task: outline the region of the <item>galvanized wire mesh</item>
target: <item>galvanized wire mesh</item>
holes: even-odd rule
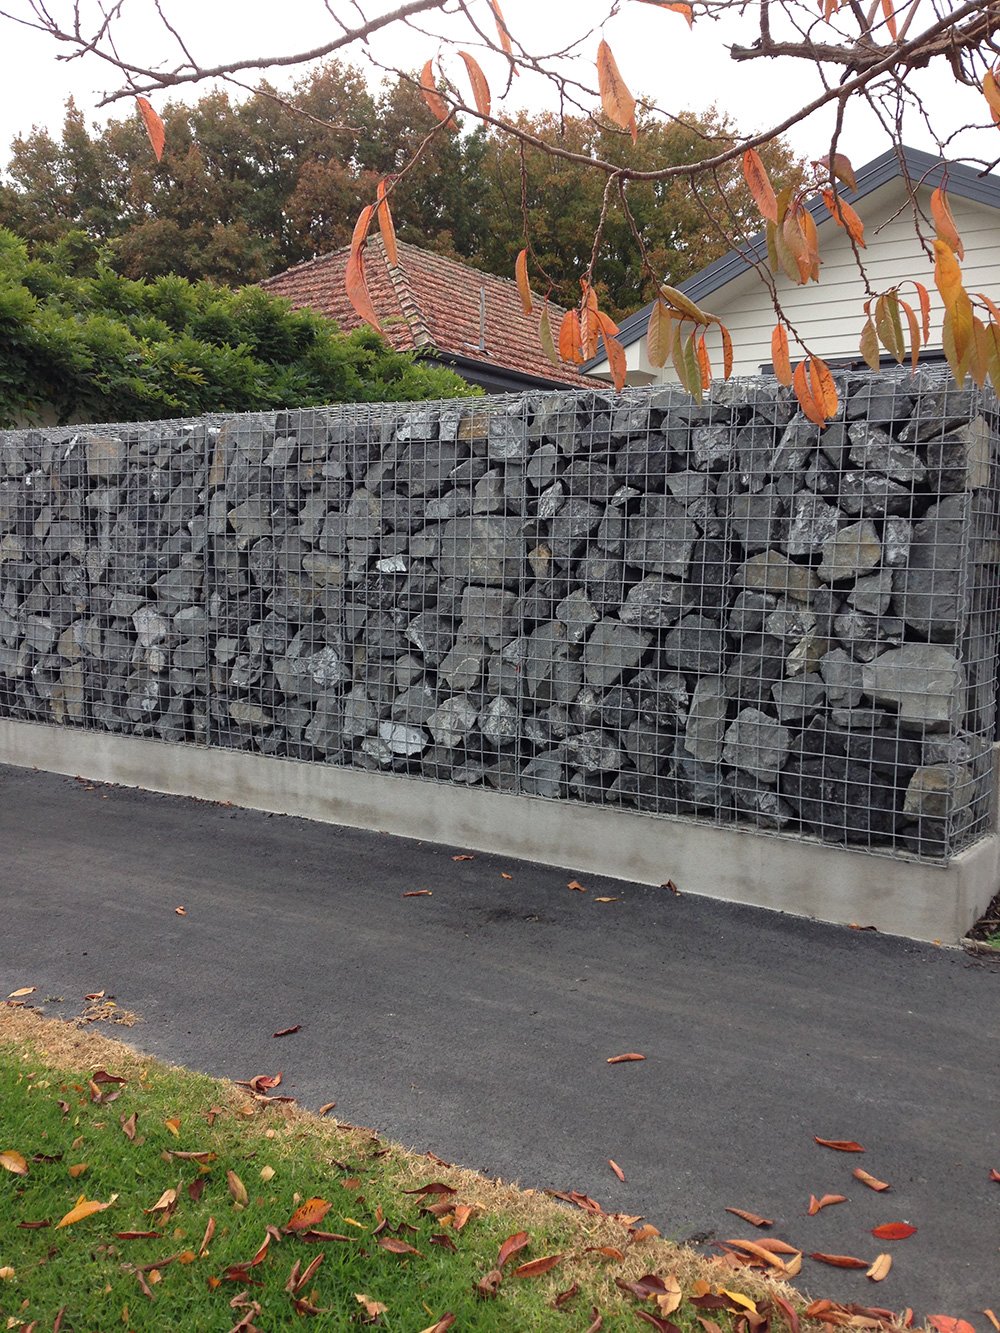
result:
[[[675,389],[554,393],[417,405],[381,405],[138,425],[72,427],[0,434],[0,715],[339,765],[756,828],[892,853],[944,859],[988,832],[996,703],[1000,532],[997,408],[992,396],[923,372],[918,377],[841,375],[842,413],[822,432],[804,419],[787,392],[765,378],[721,386],[700,406]]]

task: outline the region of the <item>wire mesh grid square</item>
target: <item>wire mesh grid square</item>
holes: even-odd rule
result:
[[[943,862],[990,830],[1000,617],[1000,444],[995,397],[922,370],[917,376],[840,374],[841,414],[822,431],[805,421],[788,392],[767,378],[721,385],[699,406],[678,389],[573,392],[0,433],[0,716],[272,755],[758,829]]]

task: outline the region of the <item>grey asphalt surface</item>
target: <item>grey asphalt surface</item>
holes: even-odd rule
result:
[[[642,1214],[675,1239],[760,1235],[723,1210],[741,1206],[775,1219],[774,1233],[806,1249],[870,1258],[891,1250],[895,1266],[884,1284],[805,1260],[799,1285],[811,1295],[965,1317],[986,1333],[985,1306],[1000,1310],[1000,1187],[988,1175],[1000,1162],[1000,967],[946,950],[579,874],[587,894],[566,889],[575,874],[484,855],[456,864],[448,848],[0,766],[3,930],[0,940],[0,994],[34,984],[51,1014],[79,1012],[83,994],[103,989],[143,1017],[141,1027],[109,1030],[161,1057],[235,1079],[284,1070],[284,1089],[308,1106],[336,1099],[338,1115],[415,1147],[527,1186],[583,1190],[610,1209]],[[877,1242],[869,1228],[905,1218],[919,1228],[906,1242]],[[863,1158],[817,1148],[813,1134],[865,1144]],[[809,1194],[846,1193],[850,1202],[807,1217]],[[858,1163],[893,1186],[877,1195],[852,1179]],[[646,1061],[609,1066],[606,1058],[626,1050],[645,1053]],[[670,826],[664,825],[664,880],[670,875]],[[298,1023],[301,1033],[275,1041],[273,1031]],[[611,1175],[609,1156],[623,1166],[625,1185]]]

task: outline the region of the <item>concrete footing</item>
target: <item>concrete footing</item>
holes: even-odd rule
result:
[[[167,743],[0,719],[0,762],[251,808],[505,855],[631,881],[658,884],[672,878],[683,891],[838,923],[853,923],[916,939],[956,944],[983,912],[1000,884],[1000,837],[993,833],[942,866],[896,856],[885,857],[751,831],[519,796],[226,750]]]

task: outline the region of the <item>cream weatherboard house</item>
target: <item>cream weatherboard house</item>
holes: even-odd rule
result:
[[[901,157],[891,150],[856,171],[857,191],[845,195],[864,222],[866,245],[864,259],[873,292],[879,293],[914,276],[929,288],[932,304],[932,336],[924,359],[941,360],[940,305],[932,280],[932,265],[915,232],[913,195],[927,220],[931,191],[943,181],[944,169],[940,160],[920,150],[904,149]],[[863,365],[858,346],[864,319],[865,288],[845,230],[836,226],[821,199],[809,205],[818,227],[822,264],[820,282],[797,287],[781,274],[776,282],[781,304],[811,350],[836,366]],[[733,250],[680,285],[680,290],[703,308],[720,317],[732,333],[735,375],[751,375],[771,371],[771,334],[776,318],[768,291],[749,260],[766,256],[762,232],[742,250]],[[965,249],[963,273],[967,290],[1000,300],[1000,176],[979,174],[965,166],[950,166],[946,181],[947,196]],[[647,306],[623,321],[620,338],[626,349],[629,383],[638,385],[677,382],[672,366],[659,370],[646,357],[646,332],[651,306]],[[590,374],[610,379],[607,361],[599,357],[582,367]],[[716,373],[722,365],[718,335],[707,341]],[[916,307],[913,288],[904,286],[901,295]],[[934,234],[928,222],[924,234]]]

